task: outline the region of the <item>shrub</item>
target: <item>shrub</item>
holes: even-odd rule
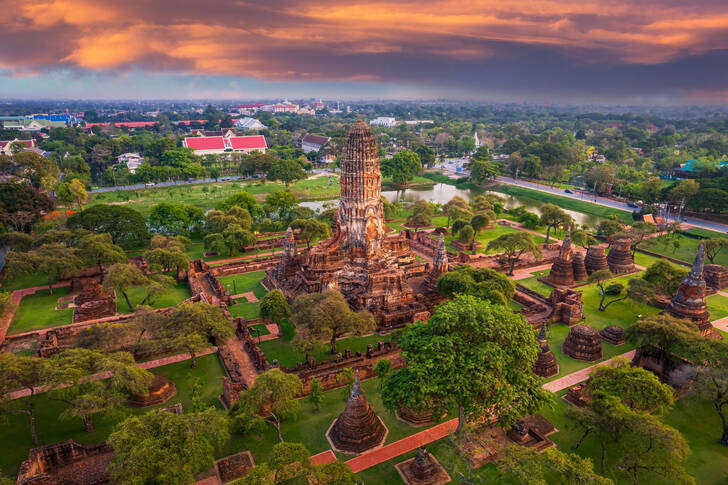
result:
[[[605,288],[605,294],[610,295],[618,295],[623,291],[624,287],[622,284],[618,283],[613,283],[615,284],[611,284]]]

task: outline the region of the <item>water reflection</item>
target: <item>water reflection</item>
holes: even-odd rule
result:
[[[489,192],[497,194],[506,200],[505,208],[511,208],[523,206],[528,210],[540,215],[540,207],[545,203],[540,201],[526,197],[516,196],[496,192],[474,189],[462,189],[449,184],[440,183],[431,188],[382,191],[382,195],[392,202],[400,200],[411,202],[422,199],[443,204],[458,195],[468,201],[476,195]],[[579,212],[563,209],[574,218],[575,222],[582,225],[586,224],[590,227],[594,227],[605,218]],[[322,209],[335,206],[338,202],[338,198],[324,201],[312,201],[302,202],[301,205],[315,209]]]

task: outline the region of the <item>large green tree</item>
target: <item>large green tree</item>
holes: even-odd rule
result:
[[[393,155],[392,158],[386,158],[381,161],[381,171],[383,176],[391,178],[393,183],[400,186],[406,186],[422,168],[422,163],[419,155],[415,152],[404,150]]]
[[[212,409],[203,412],[178,414],[159,410],[155,410],[136,416],[132,416],[115,426],[108,440],[116,453],[108,468],[112,480],[116,483],[133,485],[146,483],[169,484],[185,484],[194,482],[197,474],[208,469],[213,465],[215,454],[227,440],[229,436],[227,419],[224,414]]]
[[[299,230],[299,237],[306,242],[307,248],[310,248],[310,243],[317,239],[323,239],[330,236],[331,232],[329,224],[310,218],[305,219],[296,219],[292,221],[290,227]]]
[[[533,240],[529,234],[520,231],[513,233],[507,233],[502,235],[495,239],[490,241],[487,247],[487,251],[494,250],[498,250],[503,251],[503,255],[509,266],[509,270],[508,274],[512,276],[515,265],[520,259],[523,254],[527,252],[537,259],[541,257],[541,249]]]
[[[28,415],[31,438],[34,445],[39,445],[36,429],[35,413],[38,388],[45,383],[46,369],[48,363],[46,359],[21,355],[10,352],[2,352],[0,356],[0,413],[5,414],[21,413]],[[20,390],[25,391],[28,395],[22,399],[13,399],[12,392]]]
[[[96,233],[106,233],[110,234],[115,244],[127,249],[142,246],[148,240],[149,236],[145,219],[143,215],[134,209],[118,205],[112,205],[98,204],[70,216],[67,221],[67,227],[71,229],[81,228]]]
[[[282,319],[289,317],[291,313],[290,307],[286,299],[281,290],[275,289],[268,292],[260,301],[260,313],[262,318],[279,323],[280,323]]]
[[[497,304],[506,305],[515,293],[515,284],[510,278],[490,268],[478,268],[468,265],[459,265],[455,269],[440,276],[437,282],[437,288],[439,292],[450,297],[461,294],[474,296]]]
[[[82,237],[76,246],[78,256],[87,264],[97,264],[100,274],[100,283],[103,283],[104,275],[104,264],[121,263],[126,262],[127,258],[123,249],[114,243],[110,234],[106,233],[100,234],[89,234]]]
[[[49,293],[53,294],[53,286],[62,274],[71,275],[83,266],[81,260],[77,255],[76,250],[68,247],[62,243],[47,243],[27,252],[10,251],[7,255],[7,271],[11,275],[29,274],[35,272],[45,275],[47,280]]]
[[[555,204],[547,203],[540,207],[541,214],[540,221],[541,225],[546,226],[547,230],[545,243],[549,243],[550,237],[550,232],[552,228],[556,228],[560,226],[565,227],[572,225],[573,220],[570,216]]]
[[[511,425],[519,417],[533,413],[548,402],[548,394],[542,389],[540,379],[531,371],[538,353],[538,346],[533,329],[523,318],[502,305],[495,305],[470,295],[462,295],[438,306],[429,321],[408,326],[398,341],[408,366],[388,376],[383,385],[382,398],[388,408],[395,410],[403,405],[415,410],[422,410],[433,405],[436,414],[442,415],[446,409],[457,409],[459,421],[457,432],[461,431],[466,421],[487,415],[492,416],[503,426]]]
[[[196,353],[211,345],[210,338],[221,345],[234,335],[234,329],[231,321],[227,320],[219,307],[203,302],[188,302],[177,306],[170,316],[163,335],[163,342],[175,349],[182,350],[190,354],[192,369],[197,366]]]
[[[292,183],[306,178],[306,173],[303,167],[299,161],[294,159],[282,159],[273,162],[267,174],[267,178],[271,180],[278,180],[284,183],[286,192],[288,193],[290,184]]]

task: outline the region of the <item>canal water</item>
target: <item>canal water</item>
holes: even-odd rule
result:
[[[426,188],[382,191],[382,195],[392,202],[400,200],[411,202],[422,199],[443,204],[458,195],[468,201],[480,194],[489,192],[500,196],[505,199],[505,208],[512,208],[522,206],[527,210],[540,215],[540,208],[544,202],[526,197],[512,195],[491,191],[463,189],[449,184],[440,183],[430,188]],[[592,228],[599,224],[605,218],[579,212],[563,209],[567,213],[571,215],[576,223],[581,225],[585,224]],[[301,205],[317,210],[335,206],[338,202],[338,198],[329,200],[301,202]]]

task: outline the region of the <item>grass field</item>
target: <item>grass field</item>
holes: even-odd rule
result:
[[[710,314],[710,319],[711,321],[723,318],[728,316],[728,298],[721,295],[716,294],[708,297],[706,299],[707,308]]]
[[[505,234],[518,232],[521,230],[508,226],[494,224],[492,229],[484,229],[476,237],[476,241],[480,242],[483,246],[482,249],[477,250],[478,253],[494,254],[501,251],[495,250],[487,251],[486,249],[489,242]],[[445,236],[446,246],[448,250],[457,253],[461,251],[452,246],[451,242],[456,238],[451,235]],[[545,238],[531,234],[529,234],[534,241],[538,244],[545,242]]]
[[[276,182],[266,182],[262,184],[258,181],[223,181],[188,185],[179,185],[164,187],[94,193],[90,194],[89,201],[86,207],[101,203],[123,205],[131,207],[139,211],[146,216],[150,213],[152,207],[162,202],[183,202],[204,210],[210,209],[230,195],[242,191],[246,191],[256,196],[259,200],[263,200],[268,193],[284,189],[284,184]],[[290,191],[301,200],[306,200],[337,197],[340,191],[338,177],[332,177],[330,184],[329,178],[325,176],[300,181],[290,185]]]
[[[673,235],[663,235],[645,240],[640,246],[640,248],[647,250],[666,256],[684,261],[690,263],[694,261],[700,242],[700,240],[680,234]],[[715,259],[715,263],[724,266],[728,266],[728,251],[722,250]],[[672,245],[675,240],[679,241],[679,246],[677,249]],[[706,259],[706,264],[710,263]],[[726,235],[721,236],[726,237]]]
[[[526,197],[547,203],[553,203],[564,209],[571,210],[606,218],[616,215],[620,221],[629,224],[633,223],[631,213],[624,211],[600,205],[587,202],[527,188],[506,184],[499,184],[491,190],[493,190],[515,196],[521,196]]]
[[[183,282],[181,283],[178,282],[165,293],[157,298],[154,303],[148,306],[158,309],[174,306],[191,297],[191,293],[188,284]],[[130,301],[135,308],[139,305],[146,295],[146,289],[142,286],[136,286],[127,291]],[[131,312],[123,295],[117,291],[117,313],[122,314],[127,314]]]
[[[262,298],[267,292],[260,282],[265,276],[265,272],[260,271],[228,276],[218,278],[230,295],[233,295],[252,291],[258,299]],[[246,319],[258,318],[260,315],[260,302],[243,302],[229,306],[228,309],[233,317],[242,317]]]
[[[39,290],[34,294],[24,296],[14,316],[9,329],[9,334],[15,334],[40,329],[65,325],[72,323],[73,312],[73,308],[68,308],[60,310],[54,309],[58,304],[58,299],[69,295],[70,291],[70,287],[63,287],[54,289],[51,295],[47,289]]]

